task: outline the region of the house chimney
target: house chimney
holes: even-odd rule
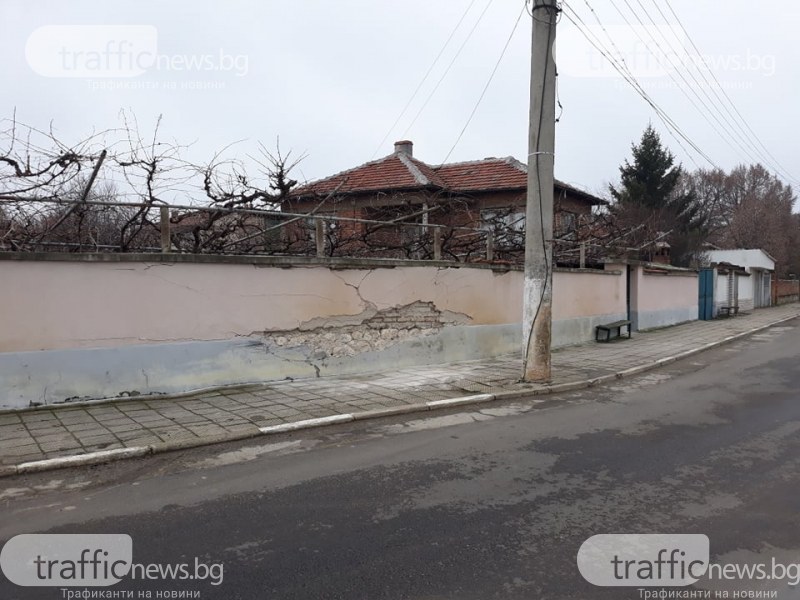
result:
[[[660,264],[671,265],[671,246],[666,242],[657,242],[655,246],[656,250],[651,262]]]
[[[400,141],[396,141],[394,145],[396,155],[397,154],[404,154],[410,157],[413,156],[413,142],[408,140],[402,140]]]

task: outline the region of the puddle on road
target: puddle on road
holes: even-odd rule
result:
[[[734,494],[729,494],[719,493],[706,496],[699,502],[686,502],[678,512],[681,515],[692,518],[709,518],[742,505],[742,501]]]
[[[430,416],[401,423],[383,426],[377,428],[381,433],[388,434],[406,433],[429,430],[490,420],[495,418],[519,415],[530,411],[536,401],[524,405],[519,404],[510,406],[486,408],[478,411],[472,411],[440,416]]]
[[[403,423],[384,426],[379,429],[384,433],[389,434],[408,433],[466,424],[476,422],[481,417],[485,420],[495,418],[488,415],[480,415],[477,413],[458,413],[456,414],[413,420]]]
[[[731,463],[735,467],[743,469],[752,469],[758,464],[778,460],[788,449],[789,444],[795,440],[800,432],[800,422],[792,421],[781,425],[769,431],[753,436],[739,443],[731,445],[721,450],[713,452],[709,456],[715,461],[723,461]]]
[[[0,501],[10,499],[18,498],[22,496],[34,494],[38,492],[43,492],[56,490],[62,488],[65,490],[73,490],[85,487],[91,484],[91,480],[83,480],[63,485],[65,480],[59,479],[52,479],[45,483],[31,486],[19,487],[10,487],[0,490]]]
[[[605,388],[613,392],[626,393],[637,391],[647,387],[658,385],[670,380],[674,377],[674,374],[668,373],[650,373],[637,376],[635,379],[627,380],[626,383],[617,385],[607,385]]]
[[[251,461],[256,459],[266,454],[277,453],[283,455],[303,451],[316,444],[315,440],[295,440],[290,441],[244,447],[234,451],[224,452],[212,457],[186,465],[190,468],[203,468],[216,467]]]

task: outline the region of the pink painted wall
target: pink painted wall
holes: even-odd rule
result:
[[[649,274],[639,267],[638,272],[639,280],[637,302],[638,310],[657,310],[681,308],[698,308],[698,278],[696,273],[692,273],[677,275]]]
[[[88,347],[104,347],[146,343],[228,339],[268,330],[292,329],[315,318],[356,316],[373,307],[379,309],[412,303],[417,300],[432,301],[441,311],[451,311],[470,324],[514,323],[521,312],[521,277],[519,272],[495,273],[487,269],[419,267],[404,267],[362,270],[350,269],[334,270],[322,266],[285,268],[247,264],[111,262],[17,261],[0,261],[0,307],[0,352]]]
[[[626,312],[626,285],[625,276],[620,272],[612,271],[584,272],[562,271],[555,273],[554,279],[553,316],[555,320],[592,316],[608,315]]]
[[[285,330],[321,320],[342,321],[368,312],[421,301],[434,303],[438,310],[446,312],[454,323],[485,325],[520,323],[522,311],[522,272],[465,267],[399,266],[388,268],[330,268],[326,266],[296,266],[289,268],[271,265],[175,262],[0,260],[0,352],[119,346],[164,342],[224,340],[271,330]],[[564,320],[610,314],[625,311],[625,277],[620,273],[555,272],[553,319]]]
[[[653,272],[658,270],[658,265],[649,266],[639,265],[633,267],[631,285],[631,317],[634,329],[647,329],[663,327],[698,319],[699,288],[697,273],[693,271],[672,269],[665,272]]]

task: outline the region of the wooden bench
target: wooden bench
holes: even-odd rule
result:
[[[621,330],[623,327],[627,327],[627,337],[631,339],[631,322],[628,320],[622,320],[614,322],[596,326],[596,341],[599,342],[601,341],[608,342],[612,339],[611,335],[615,330],[616,334],[616,337],[621,337]],[[600,331],[605,331],[606,335],[604,340],[601,340],[600,335]]]
[[[719,306],[720,314],[724,313],[727,318],[731,317],[732,312],[734,316],[738,315],[739,305],[735,305],[731,306]]]

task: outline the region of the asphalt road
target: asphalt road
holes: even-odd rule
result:
[[[123,581],[111,590],[201,591],[201,599],[453,599],[640,598],[636,588],[597,588],[583,580],[576,567],[576,552],[585,539],[598,533],[703,533],[709,536],[714,560],[800,563],[800,329],[794,322],[618,384],[549,398],[487,406],[479,409],[360,423],[113,464],[0,480],[0,541],[21,533],[130,533],[134,542],[134,562],[171,564],[193,560],[224,565],[224,581],[216,587],[207,581]],[[699,590],[778,591],[778,599],[800,598],[800,588],[775,581],[698,582]],[[1,580],[0,598],[62,598],[59,589],[21,588]]]

